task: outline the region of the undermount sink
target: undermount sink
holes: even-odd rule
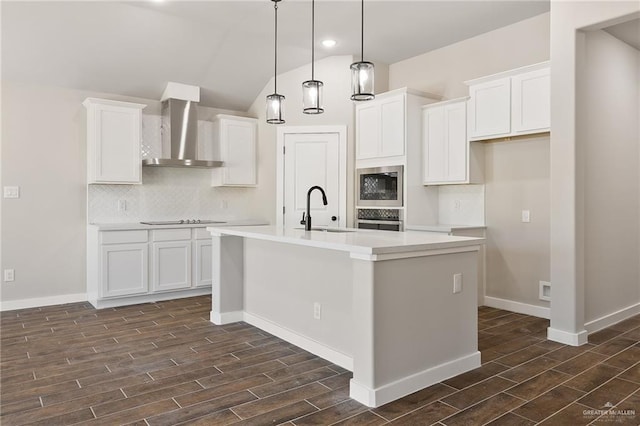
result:
[[[316,231],[332,233],[347,233],[354,232],[357,230],[355,229],[335,228],[312,227],[311,231]],[[302,227],[298,227],[294,229],[302,230],[306,230]]]

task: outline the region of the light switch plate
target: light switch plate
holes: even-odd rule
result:
[[[11,198],[16,199],[20,197],[19,188],[18,186],[5,186],[4,189],[4,198]]]
[[[522,222],[525,223],[530,223],[530,211],[528,210],[522,210]]]
[[[459,293],[462,291],[462,274],[460,273],[455,273],[453,277],[453,292],[454,294]]]

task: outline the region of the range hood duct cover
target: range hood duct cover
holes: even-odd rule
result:
[[[197,160],[197,102],[172,98],[162,101],[162,124],[161,128],[162,140],[162,151],[166,158],[148,158],[142,161],[143,166],[167,167],[191,167],[210,168],[222,166],[222,161]],[[165,154],[171,154],[168,159]]]

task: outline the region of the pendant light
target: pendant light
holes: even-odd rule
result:
[[[312,47],[311,70],[311,80],[304,81],[302,84],[303,88],[303,112],[306,114],[321,114],[325,110],[321,107],[322,103],[323,82],[315,79],[314,68],[315,26],[315,0],[312,0]]]
[[[275,28],[274,35],[274,93],[266,97],[266,121],[270,124],[285,124],[283,117],[284,96],[277,93],[277,17],[278,3],[282,0],[271,0],[274,4]]]
[[[352,76],[352,91],[351,100],[358,101],[365,101],[375,99],[374,90],[374,64],[370,62],[364,61],[364,0],[361,0],[361,61],[353,63],[350,67]]]

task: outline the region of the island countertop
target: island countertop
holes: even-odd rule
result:
[[[419,251],[445,249],[479,245],[485,242],[483,238],[449,236],[441,233],[413,231],[400,232],[352,229],[339,229],[335,232],[320,230],[306,231],[302,229],[294,229],[271,226],[260,226],[224,227],[210,226],[206,228],[214,235],[226,235],[321,248],[349,252],[353,254],[372,255],[414,252]]]

